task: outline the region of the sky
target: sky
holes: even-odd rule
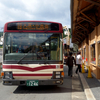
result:
[[[4,25],[6,22],[15,21],[29,20],[46,21],[51,21],[58,22],[62,24],[64,26],[66,25],[69,29],[71,26],[70,9],[70,0],[0,0],[0,32],[4,26]]]

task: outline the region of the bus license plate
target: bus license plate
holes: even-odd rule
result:
[[[38,86],[38,80],[27,80],[27,86]]]

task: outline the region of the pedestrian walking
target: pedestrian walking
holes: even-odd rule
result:
[[[81,72],[81,67],[82,59],[81,52],[78,52],[77,56],[76,57],[76,65],[78,66],[76,70],[76,75],[78,71]]]
[[[72,52],[70,52],[68,57],[66,63],[68,66],[68,76],[71,76],[72,77],[73,63],[73,61],[76,66],[76,62],[73,56],[72,57]]]

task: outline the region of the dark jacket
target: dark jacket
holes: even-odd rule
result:
[[[74,57],[72,56],[70,56],[67,58],[66,65],[73,67],[73,60],[76,66],[76,62]]]

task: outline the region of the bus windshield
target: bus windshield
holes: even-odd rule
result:
[[[62,37],[61,33],[17,33],[11,32],[13,33],[5,33],[4,42],[4,58],[3,56],[4,61],[20,61],[23,57],[23,61],[28,61],[45,60],[54,60],[58,61],[62,60],[62,42],[60,40]]]

